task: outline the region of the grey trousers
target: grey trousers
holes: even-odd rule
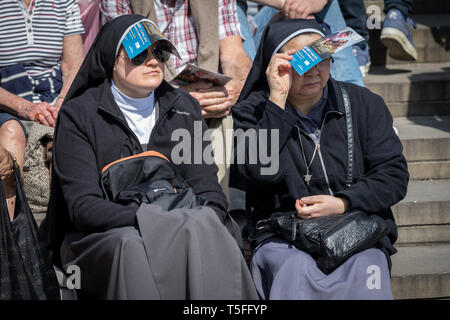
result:
[[[81,270],[81,289],[99,299],[225,299],[229,300],[252,299],[259,299],[248,268],[237,244],[211,208],[203,207],[192,209],[177,209],[165,212],[160,206],[142,204],[137,213],[138,227],[122,227],[88,235],[76,234],[66,235],[65,246],[61,249],[64,267],[75,263]]]
[[[318,268],[314,259],[307,253],[300,250],[281,239],[274,238],[261,245],[256,251],[251,262],[251,270],[258,292],[263,299],[277,300],[281,299],[292,300],[392,300],[390,277],[386,256],[380,249],[371,248],[355,254],[330,274],[326,275]]]

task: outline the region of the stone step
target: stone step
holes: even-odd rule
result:
[[[415,63],[444,62],[450,62],[450,44],[448,40],[450,36],[450,14],[434,14],[432,15],[413,15],[412,17],[417,24],[417,28],[413,30],[413,40],[418,52],[418,57]],[[370,37],[369,44],[371,56],[371,61],[372,65],[381,65],[402,64],[404,61],[393,59],[387,53],[387,48],[381,43],[380,39],[381,29],[374,29],[370,31]]]
[[[398,252],[392,256],[392,273],[391,286],[393,293],[394,299],[412,299],[435,298],[441,298],[450,297],[450,244],[404,247],[397,247]]]
[[[392,207],[393,212],[397,225],[401,227],[406,226],[414,226],[433,225],[450,224],[450,180],[441,180],[429,181],[410,181],[408,187],[407,195],[402,201]]]
[[[450,160],[450,116],[436,116],[432,117],[413,117],[409,118],[399,117],[394,119],[394,126],[398,129],[398,133],[403,146],[403,153],[408,161],[427,161]]]
[[[431,14],[446,13],[450,13],[450,1],[444,0],[414,0],[412,6],[412,14]],[[364,0],[366,8],[371,5],[377,5],[383,12],[384,6],[384,0]]]
[[[392,208],[398,227],[398,237],[397,244],[402,245],[422,245],[425,243],[435,243],[450,242],[450,180],[440,180],[434,181],[428,180],[426,181],[410,181],[406,197]]]
[[[445,160],[443,161],[408,161],[408,168],[410,175],[410,179],[413,180],[441,179],[450,179],[450,160]]]
[[[389,102],[388,105],[390,111],[393,117],[404,117],[425,116],[446,115],[450,115],[450,101],[413,101],[409,102],[405,101],[403,102]]]
[[[407,102],[409,103],[421,101],[450,101],[450,61],[443,63],[411,64],[394,65],[385,67],[383,66],[376,66],[371,68],[371,72],[364,80],[367,87],[372,91],[382,96],[387,104],[394,102]]]
[[[442,224],[438,225],[434,225],[412,226],[398,226],[398,238],[396,243],[400,245],[420,245],[432,243],[437,243],[450,242],[450,224]]]

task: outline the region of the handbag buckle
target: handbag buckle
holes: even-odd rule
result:
[[[263,220],[259,220],[256,224],[256,230],[260,231],[261,230],[265,229],[267,225],[267,222],[271,219],[267,219]]]

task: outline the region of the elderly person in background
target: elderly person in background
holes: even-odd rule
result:
[[[79,7],[76,0],[58,0],[51,2],[39,0],[25,0],[21,1],[0,1],[0,64],[0,144],[17,158],[19,168],[23,169],[26,140],[24,127],[20,124],[20,120],[34,120],[46,126],[54,127],[59,109],[81,63],[83,58],[83,48],[80,34],[84,32],[80,19]],[[14,209],[15,196],[11,196],[7,201],[10,210]]]

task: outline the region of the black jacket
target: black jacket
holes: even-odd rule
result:
[[[89,89],[83,94],[65,103],[60,111],[57,126],[58,130],[55,139],[52,184],[48,214],[43,231],[46,238],[46,244],[57,250],[65,234],[73,232],[98,232],[117,227],[135,225],[137,207],[123,206],[104,199],[100,185],[101,170],[108,164],[118,159],[142,152],[141,146],[138,139],[129,127],[111,92],[109,80],[105,80],[99,87]],[[223,221],[226,214],[227,202],[217,179],[217,168],[215,164],[194,164],[194,138],[200,138],[207,128],[202,116],[198,102],[187,93],[174,88],[164,81],[155,91],[155,99],[159,104],[159,115],[151,134],[147,150],[159,151],[170,160],[172,149],[180,141],[171,141],[172,132],[179,128],[185,128],[191,134],[191,164],[182,164],[176,165],[177,170],[192,188],[195,194],[209,201],[211,206]],[[194,133],[194,120],[202,131]],[[207,141],[202,141],[202,151],[207,147]]]
[[[263,90],[251,93],[248,98],[235,105],[232,109],[236,129],[274,129],[279,129],[279,150],[274,151],[279,154],[279,170],[273,175],[261,175],[261,168],[270,166],[259,163],[249,164],[249,154],[246,155],[246,165],[238,164],[232,168],[247,181],[247,206],[249,214],[250,232],[252,232],[257,221],[266,218],[275,213],[295,211],[295,200],[307,195],[330,194],[330,189],[334,196],[345,197],[349,202],[349,209],[357,208],[394,220],[390,207],[401,200],[405,196],[409,177],[406,161],[402,153],[402,145],[394,131],[392,117],[382,98],[366,89],[349,83],[341,83],[348,91],[352,109],[354,136],[353,186],[345,190],[345,179],[347,171],[347,131],[343,99],[336,81],[330,78],[328,82],[329,92],[320,141],[320,148],[311,166],[312,177],[309,188],[303,179],[306,169],[299,141],[301,135],[307,161],[311,159],[315,146],[314,141],[301,128],[296,115],[280,108],[269,100]],[[392,253],[393,248],[389,248],[397,238],[397,227],[389,232],[389,244],[385,244]]]

